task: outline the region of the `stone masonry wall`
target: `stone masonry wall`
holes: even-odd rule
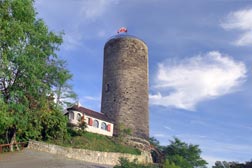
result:
[[[137,159],[139,163],[152,163],[152,159],[150,153],[148,152],[144,152],[143,151],[141,155],[123,154],[122,153],[104,152],[94,151],[82,149],[69,148],[51,144],[47,144],[47,143],[30,140],[29,143],[28,148],[40,151],[47,152],[54,154],[60,155],[68,158],[80,160],[99,164],[111,165],[115,165],[117,164],[120,157],[128,158],[131,162],[135,159]]]
[[[104,48],[103,82],[101,112],[105,113],[114,123],[114,130],[116,134],[119,130],[120,125],[124,125],[126,128],[130,128],[133,136],[145,139],[149,139],[149,122],[148,99],[148,48],[144,42],[134,37],[127,36],[112,39],[107,42]]]

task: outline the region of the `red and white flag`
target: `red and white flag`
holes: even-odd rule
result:
[[[122,27],[117,31],[118,35],[120,33],[126,33],[127,32],[127,28],[123,27]]]

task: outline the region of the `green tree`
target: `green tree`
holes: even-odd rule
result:
[[[181,168],[186,168],[205,167],[207,164],[207,162],[200,157],[201,151],[198,145],[186,144],[186,143],[181,141],[177,138],[173,138],[175,139],[173,141],[169,141],[172,143],[166,147],[165,147],[164,151],[166,158],[170,163],[174,163],[177,166]]]
[[[224,167],[221,161],[216,161],[214,166],[211,167],[213,168],[224,168]]]
[[[230,162],[224,161],[216,161],[214,166],[211,167],[214,168],[251,168],[252,166],[252,161],[248,162],[250,161],[244,163],[234,162],[235,161]]]
[[[153,145],[153,146],[161,151],[163,151],[163,146],[161,146],[159,141],[154,137],[150,137],[149,140],[150,144]]]
[[[216,168],[230,168],[230,164],[228,162],[224,161],[216,161],[214,166],[211,167]]]
[[[1,104],[0,111],[1,115],[0,124],[1,129],[0,134],[1,138],[6,137],[4,141],[14,144],[16,140],[33,138],[37,139],[44,138],[58,138],[64,136],[66,121],[63,116],[59,115],[59,109],[54,101],[55,90],[64,86],[71,77],[69,71],[65,69],[64,62],[60,60],[55,52],[59,49],[59,46],[62,42],[62,34],[56,34],[50,31],[42,19],[37,19],[33,4],[34,0],[0,0],[0,100]],[[62,97],[62,91],[56,94]]]
[[[12,122],[13,122],[11,117],[10,117],[8,112],[7,114],[7,106],[0,98],[0,117],[1,115],[0,120],[0,135],[4,136],[3,137],[2,140],[0,137],[0,143],[4,143],[5,142],[4,140],[7,136],[8,138],[8,133],[6,132],[7,128],[9,128],[11,126]]]
[[[57,67],[57,71],[55,71],[59,74],[54,76],[58,78],[55,80],[54,87],[55,85],[54,92],[55,98],[57,106],[65,108],[71,106],[73,101],[76,101],[77,97],[77,95],[73,92],[72,87],[67,81],[69,81],[72,77],[72,76],[68,70],[66,68],[66,62],[62,60],[59,60],[59,61],[55,63],[55,67]]]
[[[175,163],[168,161],[170,160],[165,160],[164,164],[160,167],[165,168],[181,168],[179,166],[175,165]]]

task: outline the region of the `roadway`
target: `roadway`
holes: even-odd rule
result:
[[[77,160],[65,158],[61,156],[48,153],[44,152],[41,152],[26,148],[26,149],[23,150],[18,152],[12,152],[0,154],[0,168],[112,168],[112,166],[102,165],[98,165],[93,163],[89,163]]]

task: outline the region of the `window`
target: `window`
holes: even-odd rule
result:
[[[74,113],[73,112],[69,112],[69,119],[74,119]]]
[[[78,113],[77,115],[77,119],[80,123],[81,120],[81,116],[82,117],[80,113]]]
[[[110,88],[110,85],[108,84],[106,84],[105,92],[109,92]]]
[[[102,130],[106,130],[107,128],[107,126],[105,122],[102,122],[101,127]]]
[[[99,124],[98,120],[94,120],[93,125],[94,127],[99,128]]]

